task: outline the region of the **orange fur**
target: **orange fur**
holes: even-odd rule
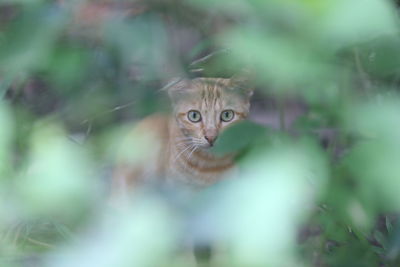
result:
[[[123,150],[134,152],[137,149],[142,149],[143,155],[133,156],[125,153],[120,159],[113,178],[113,192],[118,195],[122,192],[128,192],[136,186],[147,183],[162,183],[176,185],[184,185],[193,188],[201,188],[212,184],[228,175],[235,167],[233,154],[221,156],[217,156],[210,152],[209,148],[213,145],[215,140],[224,129],[234,123],[245,118],[249,111],[249,99],[251,95],[251,91],[236,84],[234,80],[217,78],[200,78],[192,80],[182,80],[167,88],[173,104],[173,112],[169,115],[156,114],[141,121],[129,136],[123,146]],[[196,122],[191,121],[188,114],[191,110],[198,112],[195,116],[201,115],[201,120]],[[226,117],[230,119],[229,114],[233,114],[231,121],[224,121],[221,114],[228,110]],[[136,148],[137,144],[142,144],[143,148]]]

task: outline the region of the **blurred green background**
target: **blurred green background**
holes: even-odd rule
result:
[[[196,266],[187,244],[187,236],[213,244],[216,248],[211,266],[400,266],[400,94],[400,67],[399,2],[386,0],[130,0],[1,0],[0,8],[0,266]],[[236,150],[245,151],[237,161],[243,170],[241,178],[224,181],[205,191],[181,208],[157,194],[145,194],[134,203],[132,209],[122,214],[106,208],[112,167],[119,141],[131,124],[154,112],[166,112],[170,109],[168,99],[160,89],[173,77],[229,77],[244,71],[251,74],[251,85],[257,87],[252,102],[251,122],[240,124],[222,136],[218,149],[220,153]]]

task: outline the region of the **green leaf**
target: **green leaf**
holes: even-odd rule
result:
[[[391,222],[389,217],[387,216],[385,216],[385,220],[386,228],[389,234],[390,233],[393,231],[393,226],[392,222]]]
[[[384,249],[387,249],[388,247],[388,242],[387,238],[382,232],[378,231],[377,230],[374,234],[374,237]]]
[[[218,155],[235,152],[242,150],[248,146],[256,140],[262,136],[265,136],[267,132],[265,128],[259,125],[249,121],[243,121],[232,126],[225,130],[217,140],[215,145],[211,151]]]

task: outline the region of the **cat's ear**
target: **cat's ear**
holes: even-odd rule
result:
[[[190,80],[183,78],[171,78],[167,83],[161,90],[162,91],[166,91],[171,99],[173,100],[177,99],[178,96],[181,95],[189,89],[190,85]]]
[[[254,84],[249,73],[245,72],[247,73],[242,73],[235,75],[230,78],[230,83],[231,87],[235,90],[249,98],[253,95],[254,91]]]

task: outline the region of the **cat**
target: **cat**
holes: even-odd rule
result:
[[[112,191],[114,195],[127,194],[134,188],[144,184],[164,184],[173,187],[183,187],[197,190],[211,185],[234,172],[236,168],[234,160],[235,154],[230,154],[218,156],[210,151],[220,135],[226,128],[239,121],[246,119],[249,113],[250,101],[253,91],[244,78],[232,77],[234,78],[209,78],[181,79],[173,82],[165,88],[172,103],[172,111],[170,115],[155,114],[139,122],[123,146],[123,150],[127,151],[119,160],[117,168],[113,176]],[[140,148],[135,147],[135,142],[144,147]],[[136,149],[134,155],[129,154]]]
[[[220,156],[215,155],[211,150],[216,144],[217,139],[224,130],[239,121],[246,119],[249,113],[250,101],[253,91],[245,78],[198,78],[190,80],[186,79],[176,80],[164,88],[168,93],[172,104],[172,111],[169,115],[155,114],[139,122],[122,146],[122,152],[113,178],[112,199],[122,200],[123,204],[129,203],[127,200],[136,188],[146,185],[151,185],[172,189],[172,197],[189,192],[189,199],[192,192],[206,188],[226,177],[233,175],[237,168],[234,160],[236,155],[232,153]],[[212,257],[212,240],[202,241],[195,237],[189,245],[197,262],[209,263]],[[183,203],[187,202],[187,195],[177,201]]]

